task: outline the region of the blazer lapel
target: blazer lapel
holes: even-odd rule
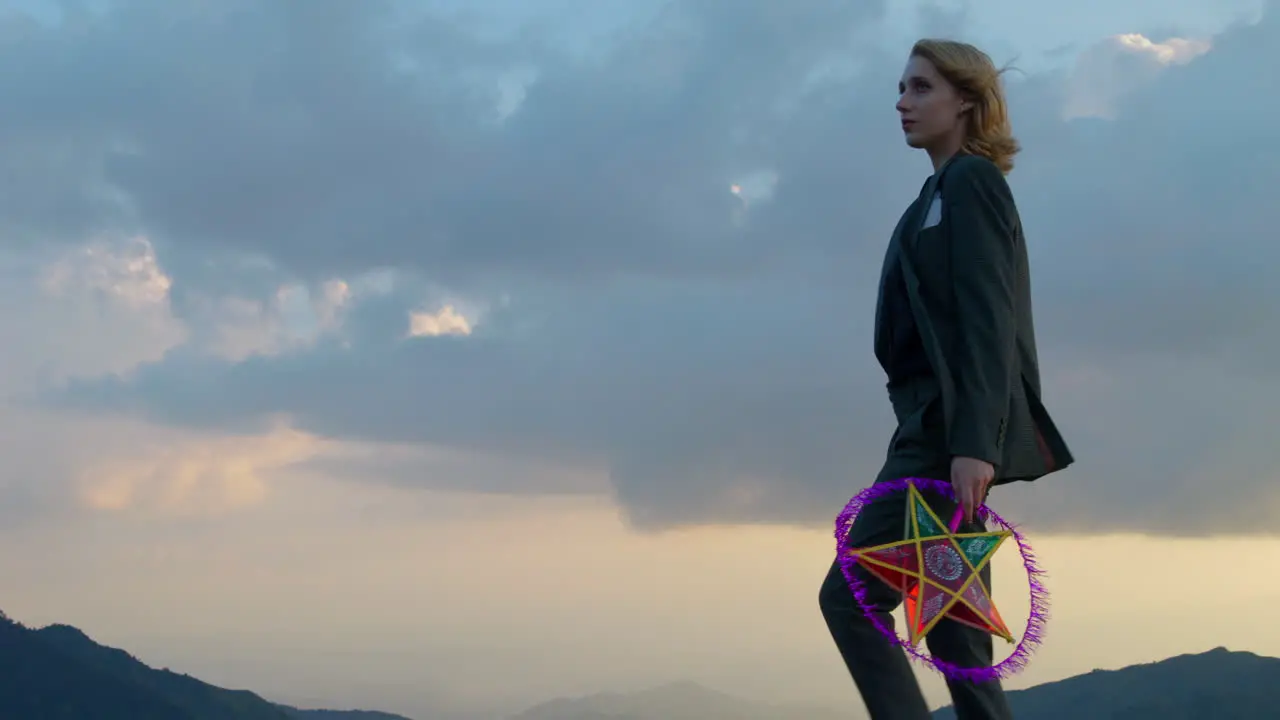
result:
[[[928,205],[936,192],[944,172],[949,164],[949,159],[925,184],[921,192],[917,210],[898,247],[899,260],[911,307],[924,348],[940,385],[948,435],[951,423],[951,410],[954,406],[954,387],[948,366],[929,314],[921,296],[919,279],[914,262],[915,241],[927,217]]]
[[[892,234],[885,253],[880,280],[875,315],[875,340],[878,351],[884,349],[886,343],[891,342],[885,320],[885,300],[888,280],[895,263],[901,255],[901,244],[903,232],[914,215],[910,212],[906,212],[900,219]]]

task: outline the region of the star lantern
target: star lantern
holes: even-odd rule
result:
[[[959,509],[950,525],[944,524],[925,501],[915,483],[907,483],[906,522],[905,540],[846,551],[863,568],[904,595],[909,644],[914,648],[945,616],[1013,643],[1014,639],[1000,615],[980,574],[1002,543],[1013,535],[1011,530],[971,533],[956,533],[961,513]]]

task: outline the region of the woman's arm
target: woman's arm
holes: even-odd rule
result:
[[[949,453],[954,457],[974,458],[998,467],[1001,458],[1010,390],[1015,379],[1016,319],[1014,304],[1016,273],[1016,213],[1013,197],[1003,174],[994,164],[980,157],[964,157],[951,168],[944,180],[944,210],[950,214],[948,236],[953,297],[957,321],[957,341],[948,360],[956,390],[956,402],[949,437]]]

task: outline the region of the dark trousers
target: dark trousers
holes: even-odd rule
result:
[[[873,720],[928,720],[930,713],[906,654],[869,621],[852,593],[838,562],[833,562],[820,591],[819,604],[831,634]],[[876,483],[911,477],[949,480],[950,464],[942,438],[940,401],[934,384],[923,382],[890,392],[899,425]],[[923,639],[931,655],[963,667],[986,667],[993,663],[993,641],[991,635],[945,617]],[[853,523],[849,536],[849,547],[865,547],[904,539],[906,493],[895,493],[865,506]],[[1003,720],[1013,717],[999,681],[978,684],[947,680],[958,720]],[[902,601],[902,595],[860,567],[855,571],[868,588],[867,599],[887,627],[894,628],[892,613]],[[926,500],[944,522],[951,519],[956,503],[932,493],[925,493]],[[960,532],[977,532],[986,529],[977,522],[960,527]],[[981,573],[990,588],[990,566]]]

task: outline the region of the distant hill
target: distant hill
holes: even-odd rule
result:
[[[1101,670],[1009,693],[1011,707],[1019,720],[1211,720],[1254,720],[1262,718],[1280,718],[1280,659],[1218,648],[1204,653],[1183,655],[1157,662],[1107,671]],[[935,720],[953,720],[956,716],[949,707],[933,713]]]
[[[1017,720],[1255,720],[1280,717],[1280,659],[1218,649],[1201,654],[1180,656],[1154,663],[1132,666],[1112,671],[1099,671],[1008,693]],[[677,683],[634,693],[603,693],[577,698],[563,698],[540,704],[509,719],[516,720],[832,720],[866,716],[861,705],[840,710],[760,705],[690,683]],[[934,712],[934,720],[954,720],[956,714],[948,707]]]
[[[378,711],[354,710],[302,710],[285,706],[281,706],[290,717],[302,720],[410,720],[402,716]]]
[[[57,624],[38,629],[28,628],[0,614],[0,720],[409,720],[400,716],[362,711],[301,710],[272,703],[249,691],[219,688],[184,674],[151,668],[124,651],[100,645],[74,627]]]
[[[538,705],[514,716],[509,720],[840,720],[848,720],[850,713],[817,708],[762,705],[712,690],[690,682],[683,682],[632,693],[601,693],[578,698],[562,698]]]

